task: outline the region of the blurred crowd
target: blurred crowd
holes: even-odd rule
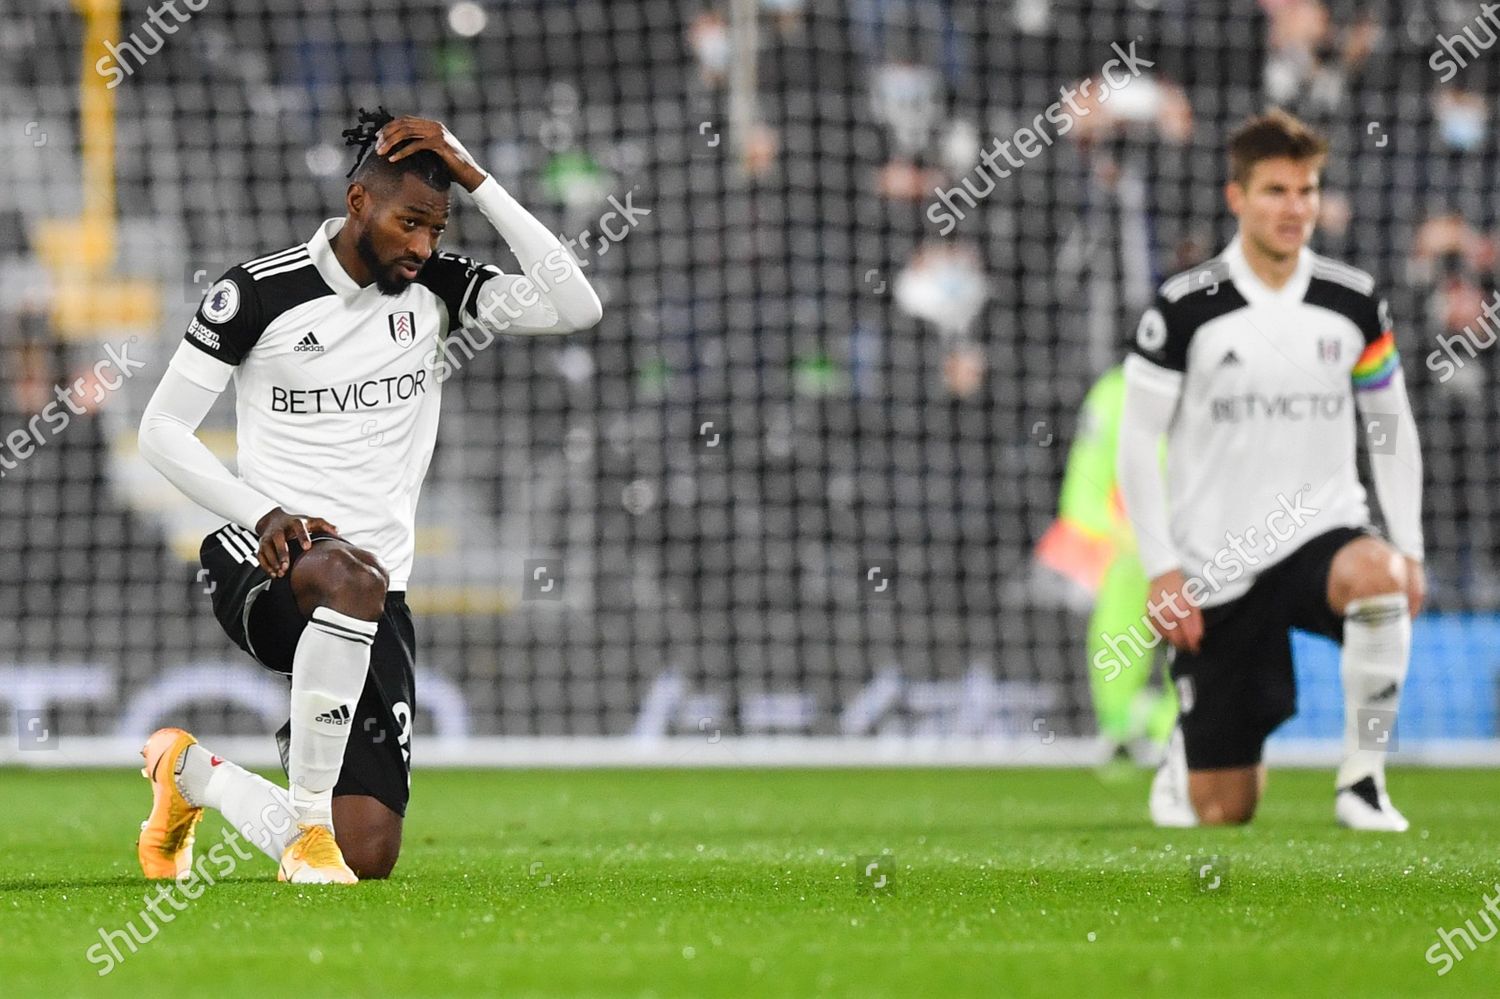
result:
[[[1427,521],[1440,606],[1494,606],[1499,600],[1500,454],[1486,434],[1499,400],[1493,312],[1497,301],[1497,222],[1490,194],[1497,154],[1493,105],[1500,73],[1485,55],[1500,37],[1500,23],[1467,6],[1263,0],[1257,5],[1166,3],[1139,6],[1021,0],[982,8],[949,0],[850,0],[847,9],[850,48],[862,64],[855,73],[885,155],[857,181],[892,204],[928,205],[977,166],[982,148],[1047,105],[1047,87],[1081,90],[1059,142],[1014,188],[1059,186],[1039,197],[998,195],[950,239],[926,235],[888,266],[900,269],[895,298],[899,310],[937,334],[945,389],[959,399],[983,393],[989,368],[1012,344],[996,351],[996,315],[1020,315],[1033,283],[1006,279],[1005,269],[1043,260],[1049,280],[1039,289],[1066,317],[1040,326],[1059,352],[1081,351],[1091,375],[1112,364],[1157,282],[1214,254],[1232,232],[1217,189],[1224,178],[1221,141],[1239,119],[1269,104],[1286,108],[1327,130],[1334,141],[1315,247],[1373,272],[1395,306],[1405,366],[1427,443]],[[732,54],[725,10],[709,8],[695,18],[688,33],[704,84],[723,89]],[[1138,37],[1154,66],[1101,101],[1108,40]],[[765,47],[792,46],[807,26],[800,3],[781,4]],[[767,156],[744,164],[751,175],[769,176],[776,162]],[[997,234],[1014,243],[1002,254],[984,252]],[[1021,42],[994,59],[1001,31]],[[1079,35],[1094,37],[1074,48],[1059,43]],[[1017,91],[1037,95],[1018,109]]]
[[[746,31],[726,0],[400,5],[340,0],[322,9],[247,2],[194,20],[120,89],[120,213],[172,227],[187,259],[141,254],[123,262],[176,289],[199,260],[233,261],[302,239],[338,202],[348,158],[334,137],[360,102],[443,117],[502,181],[560,231],[590,226],[606,193],[638,188],[652,221],[588,261],[606,299],[606,320],[586,343],[512,346],[466,371],[458,383],[470,447],[460,470],[492,509],[514,509],[516,468],[567,467],[551,543],[617,544],[619,557],[595,563],[598,618],[683,613],[697,660],[801,670],[852,641],[868,656],[919,654],[951,673],[1011,642],[1026,661],[1077,659],[1061,623],[1025,618],[1028,596],[1009,587],[1051,517],[1074,413],[1092,379],[1119,359],[1140,312],[1163,277],[1215,254],[1233,232],[1222,198],[1224,138],[1243,117],[1276,103],[1322,127],[1333,143],[1315,249],[1373,272],[1389,294],[1425,446],[1434,608],[1500,607],[1500,451],[1490,443],[1500,370],[1483,315],[1498,292],[1494,102],[1500,66],[1467,6],[1387,3],[1002,0],[765,0]],[[92,360],[90,345],[50,337],[45,302],[0,301],[0,434],[25,422],[56,381]],[[73,14],[60,5],[21,15],[0,62],[0,90],[9,106],[65,119],[77,40]],[[49,475],[88,483],[70,502],[111,511],[108,436],[83,419],[16,490],[14,472],[0,484],[0,533],[35,534]],[[889,626],[837,624],[843,551],[875,546],[906,556],[921,593]],[[44,171],[13,158],[0,203],[24,248],[72,151],[61,141]],[[720,413],[737,444],[722,469],[662,439],[706,413]],[[673,657],[671,623],[641,628],[626,658]],[[451,241],[464,250],[504,256],[460,211]],[[945,190],[966,214],[943,234],[929,212]],[[101,512],[95,546],[112,551],[131,531]],[[495,628],[451,639],[458,652],[512,639]],[[1030,130],[1034,152],[1000,161],[992,150]],[[1105,66],[1127,49],[1142,58],[1123,85]],[[736,90],[750,45],[755,55],[752,100]],[[1451,76],[1434,65],[1449,50],[1466,58]],[[609,647],[608,623],[574,640]],[[174,340],[191,307],[187,297],[163,337]],[[7,127],[0,143],[31,144],[31,132]],[[150,564],[166,550],[159,531],[143,548]]]

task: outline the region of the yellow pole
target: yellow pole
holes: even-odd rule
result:
[[[118,234],[116,170],[116,95],[108,83],[119,78],[117,73],[100,73],[101,60],[114,59],[105,43],[121,41],[121,0],[72,0],[83,25],[83,42],[79,81],[81,150],[82,210],[79,217],[43,220],[36,229],[37,254],[54,274],[53,327],[64,338],[86,339],[110,332],[136,328],[157,335],[161,310],[161,291],[150,280],[122,279],[114,275]]]
[[[85,31],[80,78],[80,115],[83,192],[83,221],[92,238],[103,242],[95,246],[90,270],[106,268],[113,263],[116,215],[115,148],[116,100],[105,76],[96,70],[99,60],[107,56],[106,41],[118,41],[120,34],[120,0],[73,0],[85,23]]]

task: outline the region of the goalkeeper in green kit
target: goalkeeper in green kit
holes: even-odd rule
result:
[[[1162,755],[1175,723],[1178,707],[1169,681],[1159,690],[1150,687],[1156,648],[1138,649],[1133,642],[1104,658],[1104,636],[1146,631],[1141,624],[1150,584],[1138,557],[1135,542],[1116,481],[1115,460],[1124,393],[1123,369],[1119,365],[1107,371],[1090,389],[1080,411],[1076,436],[1069,453],[1057,518],[1036,546],[1036,560],[1094,595],[1094,607],[1087,628],[1089,677],[1099,732],[1111,748],[1111,758],[1131,757],[1140,765],[1155,766]],[[1093,665],[1107,659],[1108,670]]]

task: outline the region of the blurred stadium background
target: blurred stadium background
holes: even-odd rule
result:
[[[339,138],[360,105],[442,118],[494,175],[555,230],[573,237],[607,308],[598,330],[562,341],[496,341],[454,376],[423,508],[413,603],[420,625],[416,762],[921,760],[1087,763],[1094,759],[1080,596],[1033,555],[1056,512],[1059,483],[1083,393],[1119,356],[1160,279],[1213,254],[1233,232],[1220,195],[1223,138],[1244,116],[1277,102],[1327,130],[1334,146],[1316,249],[1371,271],[1389,292],[1426,451],[1431,603],[1420,624],[1397,750],[1413,759],[1494,760],[1500,629],[1496,352],[1482,350],[1444,379],[1424,362],[1454,335],[1483,340],[1475,319],[1496,290],[1497,55],[1477,54],[1445,80],[1438,38],[1486,31],[1476,5],[1024,0],[487,0],[210,0],[168,34],[149,28],[156,3],[26,0],[5,12],[0,52],[0,442],[26,427],[68,385],[78,411],[21,461],[16,442],[0,450],[0,700],[9,701],[0,760],[123,762],[155,724],[183,722],[203,736],[242,737],[246,761],[272,761],[286,689],[222,638],[197,577],[197,545],[218,523],[180,498],[135,452],[138,416],[203,291],[229,264],[306,239],[320,220],[340,212],[350,154]],[[956,189],[994,139],[1008,138],[1113,57],[1112,42],[1153,64],[981,198],[949,232],[934,222],[935,189]],[[1300,644],[1301,713],[1279,738],[1283,758],[1332,758],[1342,709],[1333,649]],[[515,267],[509,253],[460,193],[446,246]],[[95,366],[123,349],[145,365],[113,391]],[[226,404],[208,436],[228,460],[234,443]]]

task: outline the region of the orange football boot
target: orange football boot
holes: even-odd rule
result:
[[[187,875],[192,868],[195,827],[202,817],[203,808],[190,805],[177,786],[176,772],[183,753],[197,741],[192,735],[179,728],[161,728],[151,735],[141,751],[146,764],[141,773],[152,782],[153,804],[149,817],[141,824],[141,832],[137,843],[139,859],[145,876],[150,879],[176,879]]]
[[[326,826],[299,823],[299,834],[284,850],[278,870],[278,881],[297,883],[354,884],[358,882],[358,878],[345,862],[332,830]]]

